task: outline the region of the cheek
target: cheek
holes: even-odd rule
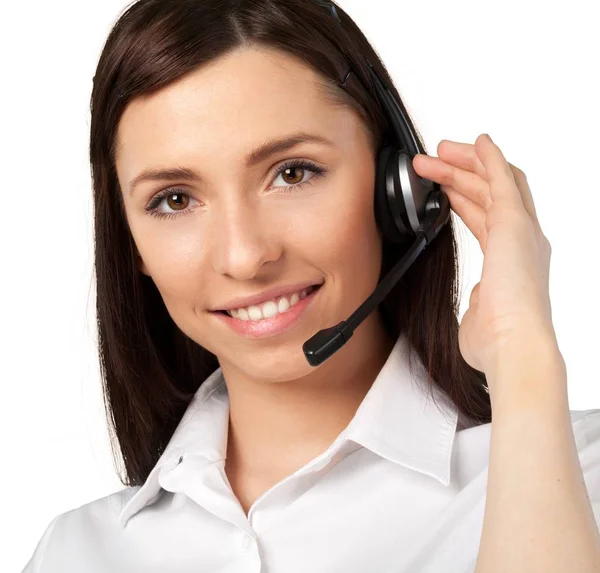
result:
[[[371,202],[367,205],[362,205],[346,213],[345,224],[341,227],[339,256],[352,276],[357,279],[362,278],[370,284],[374,284],[378,278],[381,261],[381,240],[377,228]]]
[[[199,279],[203,262],[204,251],[200,248],[202,244],[200,236],[190,228],[189,232],[183,232],[177,221],[173,221],[170,230],[169,226],[170,220],[163,223],[133,226],[132,231],[133,237],[141,257],[145,264],[145,270],[151,276],[167,305],[171,301],[185,301],[197,297],[198,293],[202,287],[202,283]]]
[[[381,240],[377,227],[373,207],[372,183],[364,182],[362,188],[355,183],[344,186],[345,193],[343,198],[339,198],[335,205],[330,205],[328,209],[323,209],[311,223],[317,231],[313,243],[313,252],[321,253],[328,258],[325,268],[344,274],[350,274],[357,278],[369,280],[373,274],[378,274],[381,261]]]

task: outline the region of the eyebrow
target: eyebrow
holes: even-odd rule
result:
[[[303,143],[319,143],[333,148],[335,145],[332,141],[323,136],[304,132],[300,132],[289,136],[269,141],[264,143],[247,155],[245,159],[245,163],[246,167],[252,167],[263,161],[274,154],[283,152]],[[198,182],[202,179],[194,170],[183,167],[175,167],[166,169],[151,169],[145,170],[131,180],[129,187],[129,194],[131,195],[136,185],[144,181],[171,181],[178,180]]]

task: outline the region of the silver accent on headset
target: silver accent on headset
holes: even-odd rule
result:
[[[403,229],[407,231],[405,222],[402,219],[400,212],[400,207],[397,203],[397,199],[394,190],[394,179],[393,166],[389,169],[390,161],[389,156],[384,167],[386,197],[393,219],[398,230]]]
[[[402,153],[399,156],[397,163],[398,167],[398,175],[402,192],[404,199],[404,204],[411,228],[415,234],[420,225],[419,220],[414,201],[414,193],[413,186],[415,182],[411,178],[409,169],[407,164],[408,156]]]

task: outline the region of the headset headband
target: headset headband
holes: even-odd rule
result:
[[[407,152],[410,158],[422,152],[417,139],[405,113],[395,97],[390,91],[380,76],[371,62],[365,57],[366,62],[378,98],[387,117],[389,126],[394,136],[399,149]],[[341,19],[334,4],[327,0],[315,0],[317,4],[326,10],[337,22],[344,33]],[[345,89],[346,82],[350,73],[354,73],[354,75],[368,93],[372,92],[364,85],[348,61],[348,70],[345,77],[339,85]]]

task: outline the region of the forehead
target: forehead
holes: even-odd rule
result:
[[[356,127],[347,121],[351,110],[330,105],[319,91],[320,76],[308,66],[289,55],[273,50],[246,49],[233,52],[209,63],[153,94],[135,99],[127,106],[120,121],[117,136],[117,164],[128,165],[133,170],[146,167],[146,163],[176,161],[188,152],[202,153],[217,149],[241,156],[257,142],[300,130],[324,132],[331,137],[348,138]]]

